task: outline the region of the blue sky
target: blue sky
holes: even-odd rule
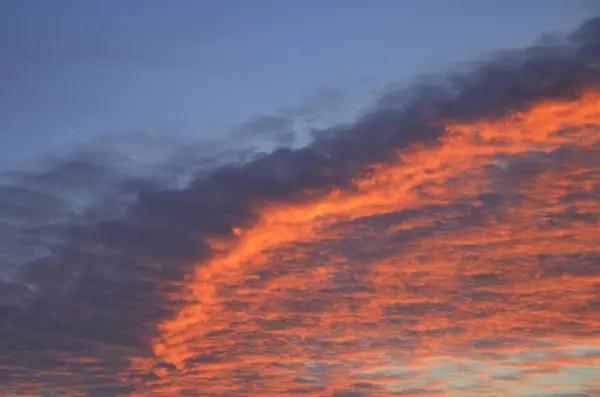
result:
[[[118,0],[84,1],[68,0],[40,1],[0,0],[0,164],[2,168],[19,166],[39,155],[64,152],[76,145],[103,134],[120,134],[136,131],[180,134],[198,141],[222,136],[243,121],[308,104],[325,109],[319,115],[327,122],[349,119],[373,99],[373,92],[392,82],[403,81],[423,71],[438,71],[457,61],[474,59],[492,50],[530,43],[542,32],[570,30],[591,12],[592,1],[555,0],[499,1],[379,0],[375,1],[337,0],[300,2],[267,0],[243,1],[196,1]]]

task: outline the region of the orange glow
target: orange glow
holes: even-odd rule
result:
[[[524,112],[499,120],[482,120],[467,124],[446,124],[446,134],[431,146],[416,145],[398,152],[398,163],[371,165],[376,171],[370,178],[355,180],[352,191],[336,190],[318,200],[294,205],[265,205],[253,227],[235,229],[235,238],[210,241],[216,255],[197,265],[185,289],[172,298],[186,302],[178,313],[158,326],[161,337],[153,342],[153,356],[132,359],[129,375],[154,373],[155,378],[145,381],[146,388],[131,395],[175,395],[188,389],[198,396],[236,395],[253,396],[324,396],[336,391],[361,390],[376,395],[447,395],[451,384],[427,376],[434,362],[459,356],[496,366],[516,353],[561,351],[562,357],[507,363],[518,372],[541,367],[557,372],[564,365],[600,365],[597,357],[580,358],[564,354],[573,342],[599,346],[600,311],[591,314],[584,308],[599,295],[600,271],[577,265],[600,248],[598,189],[600,185],[600,93],[586,92],[574,101],[542,101]],[[534,379],[538,375],[530,370],[522,379]],[[316,364],[327,367],[319,372],[310,368]],[[156,363],[168,364],[157,370]]]

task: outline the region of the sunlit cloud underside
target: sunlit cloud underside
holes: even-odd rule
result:
[[[588,91],[573,100],[543,100],[524,111],[499,119],[483,119],[465,124],[446,123],[445,134],[434,143],[414,145],[397,152],[396,162],[369,165],[365,176],[355,179],[350,187],[309,202],[261,206],[257,223],[234,230],[235,238],[210,240],[214,255],[195,266],[195,271],[171,299],[182,308],[158,325],[151,354],[131,358],[129,368],[123,371],[123,378],[137,385],[131,396],[176,395],[215,396],[518,396],[595,395],[600,393],[600,143],[600,92]]]

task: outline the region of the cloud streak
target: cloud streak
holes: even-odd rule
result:
[[[14,260],[1,297],[0,363],[7,387],[26,394],[44,386],[72,395],[321,396],[354,396],[574,395],[596,388],[592,369],[600,364],[600,235],[598,228],[600,188],[600,97],[598,89],[600,50],[600,20],[594,18],[557,44],[540,45],[503,54],[464,73],[450,76],[440,84],[420,85],[385,96],[372,112],[351,125],[322,131],[314,142],[301,149],[280,149],[249,161],[200,172],[184,188],[115,178],[103,168],[76,167],[83,181],[62,169],[77,188],[102,179],[116,192],[126,191],[133,200],[116,216],[64,222],[59,232],[42,227],[39,232],[58,240],[46,245],[48,252],[34,260]],[[17,204],[42,203],[37,213],[23,210],[19,222],[34,214],[37,226],[69,207],[54,194],[51,199],[22,185],[5,189],[3,217],[18,214]],[[269,127],[282,120],[264,119]]]

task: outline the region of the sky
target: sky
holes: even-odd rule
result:
[[[321,2],[161,2],[133,1],[2,1],[0,17],[1,134],[0,161],[0,394],[117,397],[192,396],[419,397],[597,397],[600,391],[600,37],[600,8],[589,1]]]
[[[1,0],[0,7],[0,127],[2,142],[0,168],[24,166],[38,157],[64,153],[99,136],[138,133],[157,135],[183,135],[185,141],[222,139],[242,124],[259,117],[293,113],[298,120],[296,131],[351,120],[391,83],[403,83],[421,73],[437,72],[458,62],[469,61],[496,50],[515,47],[537,40],[542,33],[570,30],[600,7],[591,0],[565,0],[491,1],[461,0],[453,2],[379,0],[375,2],[334,0],[297,2],[269,0],[244,1],[182,0],[167,5],[163,0],[45,1]]]

